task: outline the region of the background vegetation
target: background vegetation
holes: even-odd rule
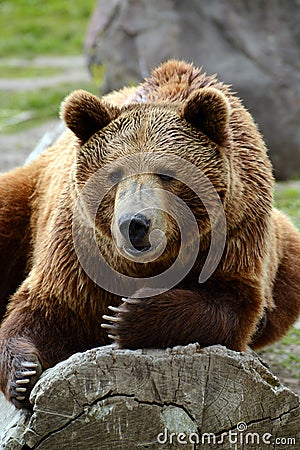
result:
[[[0,2],[0,28],[1,32],[0,47],[0,79],[18,79],[21,87],[24,80],[42,78],[61,74],[62,69],[59,63],[55,67],[55,58],[82,55],[84,38],[89,20],[95,4],[95,0],[52,0],[48,2],[42,2],[38,0],[10,0]],[[69,92],[79,87],[75,82],[64,82],[44,88],[10,91],[0,88],[0,133],[11,133],[37,124],[57,116],[60,103]],[[79,85],[82,88],[94,91],[94,86],[92,82]],[[36,65],[33,60],[41,56],[44,61]],[[71,71],[76,71],[76,67],[71,67]]]
[[[42,2],[39,0],[9,0],[0,2],[0,28],[1,32],[0,49],[0,54],[4,57],[14,57],[31,58],[40,55],[77,55],[81,53],[87,24],[96,2],[93,0],[53,0],[46,2]]]

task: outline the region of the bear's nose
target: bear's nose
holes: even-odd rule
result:
[[[140,251],[144,251],[150,248],[150,244],[146,237],[147,237],[150,226],[151,220],[142,214],[137,214],[131,215],[125,214],[120,218],[118,223],[119,227],[121,233],[128,242],[130,242],[135,249]]]

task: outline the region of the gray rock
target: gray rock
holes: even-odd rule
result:
[[[56,142],[57,139],[61,136],[64,131],[66,131],[66,127],[63,121],[59,121],[56,125],[55,127],[51,128],[44,134],[36,145],[33,150],[28,156],[25,161],[25,165],[26,165],[30,163],[34,160],[36,159],[45,151]]]
[[[184,59],[204,67],[208,73],[217,73],[220,79],[232,85],[253,115],[265,137],[275,169],[275,174],[278,179],[300,177],[300,0],[220,0],[216,1],[182,0],[110,0],[99,0],[88,31],[85,47],[91,71],[100,66],[105,68],[105,75],[100,87],[102,93],[139,81],[150,72],[151,68],[171,57]]]

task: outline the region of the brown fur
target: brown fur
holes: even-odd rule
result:
[[[10,295],[11,297],[0,330],[0,388],[15,405],[29,407],[28,397],[40,371],[52,366],[73,353],[109,343],[106,333],[100,326],[102,315],[106,313],[109,305],[120,306],[111,330],[122,347],[129,348],[172,346],[197,341],[202,345],[223,344],[234,350],[243,351],[250,345],[256,348],[279,339],[297,318],[300,308],[300,236],[285,216],[272,208],[273,176],[263,141],[250,115],[229,87],[184,62],[170,61],[153,71],[152,77],[139,86],[110,94],[101,101],[82,91],[74,92],[63,104],[62,116],[71,130],[65,133],[57,143],[29,165],[0,177],[0,249],[1,253],[0,312],[3,316]],[[174,172],[179,169],[172,161],[172,153],[193,163],[210,179],[222,200],[227,222],[227,238],[224,253],[217,269],[208,281],[199,286],[198,277],[209,247],[210,227],[201,204],[191,190],[176,180],[165,181],[154,175],[135,179],[135,189],[163,187],[184,199],[197,218],[201,245],[197,261],[188,275],[170,291],[154,296],[144,288],[144,298],[121,302],[118,296],[107,292],[90,280],[78,262],[72,239],[72,215],[78,194],[91,175],[107,161],[116,169],[114,178],[127,168],[118,166],[118,158],[133,153],[152,153],[152,165],[162,161],[154,155],[162,150],[168,157],[168,169]],[[130,261],[116,250],[111,234],[117,226],[111,227],[114,212],[121,215],[129,204],[126,195],[129,186],[122,180],[103,200],[96,218],[98,244],[111,265],[124,274],[135,276],[152,276],[167,268],[176,256],[180,244],[175,223],[164,214],[155,219],[164,225],[169,241],[166,250],[158,261],[141,265]],[[31,377],[24,399],[16,392],[17,380],[22,379],[23,361],[36,364],[36,374]],[[79,225],[83,245],[92,252],[90,245],[91,230],[88,221],[83,220]],[[163,204],[164,198],[159,196],[152,201]]]

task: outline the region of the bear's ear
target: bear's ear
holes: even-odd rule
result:
[[[73,131],[75,135],[79,138],[81,144],[83,144],[94,134],[110,123],[113,119],[117,117],[120,112],[118,108],[108,105],[101,101],[98,97],[83,90],[77,90],[70,94],[63,102],[61,106],[60,115],[69,129]]]
[[[226,136],[226,129],[229,121],[230,113],[230,105],[225,95],[219,90],[209,87],[196,90],[188,97],[181,111],[182,117],[205,134],[216,143],[222,143]]]

